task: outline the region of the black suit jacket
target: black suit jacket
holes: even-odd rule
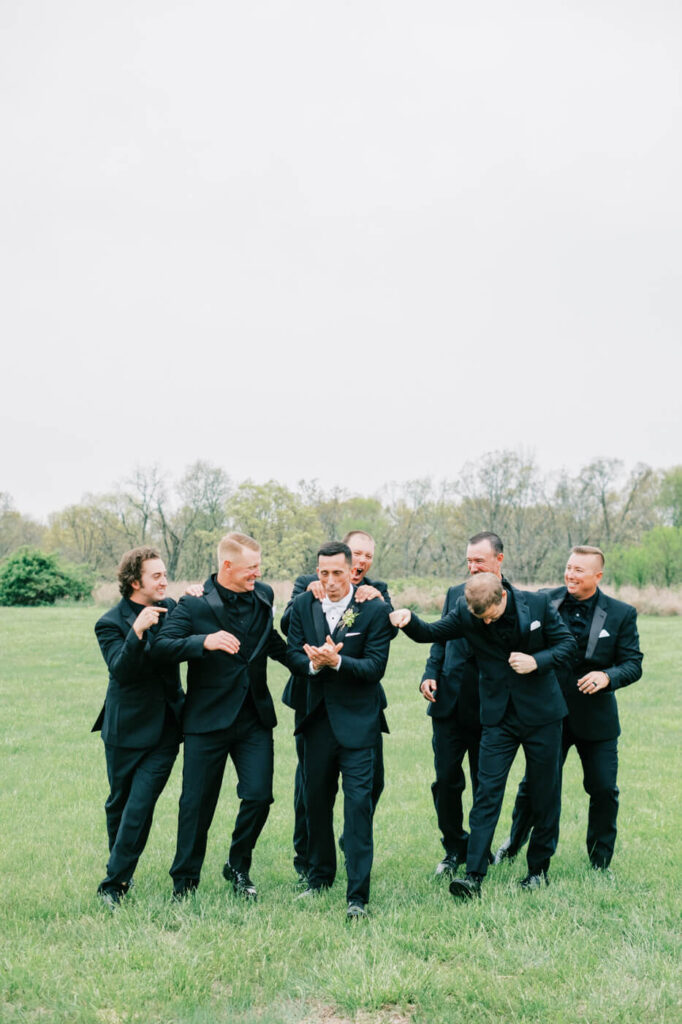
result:
[[[259,718],[267,729],[277,725],[274,707],[267,683],[267,656],[286,664],[286,643],[273,627],[273,592],[271,587],[258,581],[255,585],[255,598],[264,612],[260,634],[250,656],[205,650],[203,645],[206,635],[222,629],[230,630],[224,604],[211,579],[205,582],[203,597],[183,597],[153,645],[152,655],[155,660],[175,662],[188,660],[187,693],[183,720],[185,733],[204,733],[228,728],[235,720],[250,688]]]
[[[382,692],[379,685],[386,668],[393,631],[385,602],[377,600],[348,605],[357,616],[351,626],[345,628],[340,621],[332,636],[335,642],[343,642],[340,670],[325,668],[315,675],[309,674],[309,660],[303,649],[304,644],[323,645],[329,629],[321,604],[309,591],[297,597],[291,612],[288,639],[290,664],[295,676],[308,678],[307,697],[307,714],[295,732],[305,732],[308,725],[325,706],[332,731],[340,744],[352,750],[375,745],[379,738],[382,721]]]
[[[127,600],[123,599],[99,619],[94,628],[103,657],[109,669],[109,681],[104,705],[91,731],[101,731],[104,742],[112,746],[136,749],[152,747],[160,740],[166,718],[166,708],[170,709],[178,724],[178,738],[184,698],[178,666],[163,666],[153,663],[150,655],[151,640],[149,631],[145,632],[141,641],[131,627],[137,616]],[[165,599],[158,603],[168,609],[161,626],[161,633],[167,624],[165,620],[175,606],[173,599]]]
[[[564,717],[567,711],[555,670],[563,663],[572,658],[576,650],[575,640],[545,594],[522,591],[513,589],[519,636],[518,650],[533,655],[537,663],[537,670],[527,674],[518,674],[508,665],[508,655],[492,641],[484,622],[469,613],[464,596],[458,599],[454,609],[438,622],[427,624],[414,615],[403,631],[418,642],[446,641],[464,636],[472,648],[479,670],[481,721],[485,727],[501,722],[510,699],[520,720],[527,725],[539,726]]]
[[[561,686],[568,708],[568,721],[571,729],[577,737],[588,740],[602,740],[617,737],[620,733],[617,703],[614,691],[635,682],[641,677],[643,656],[639,647],[636,610],[632,606],[607,596],[598,588],[585,656],[571,667],[567,664],[562,665],[558,674]],[[609,687],[594,694],[585,694],[578,690],[576,681],[589,671],[606,671],[610,679]],[[546,591],[553,606],[558,611],[567,594],[565,586]]]
[[[427,702],[427,714],[435,718],[446,718],[452,715],[458,705],[461,718],[466,722],[478,725],[480,721],[480,705],[478,691],[478,667],[471,646],[464,637],[450,640],[445,643],[434,643],[431,648],[421,681],[432,678],[437,684],[436,699],[434,703]],[[465,583],[448,588],[442,612],[443,618],[453,611],[460,597],[463,596]]]
[[[303,677],[291,675],[282,694],[283,703],[300,713],[305,712],[307,707],[307,692],[308,678],[307,674]],[[284,634],[288,636],[289,624],[294,601],[302,594],[306,592],[311,582],[318,580],[318,575],[316,573],[299,575],[294,584],[291,596],[281,618],[280,626]],[[378,590],[389,613],[394,611],[386,583],[379,580],[370,580],[366,576],[362,583],[371,586]],[[382,703],[382,708],[386,708],[387,702],[383,688],[380,683],[380,692]],[[382,723],[382,731],[388,732],[388,727],[383,718]],[[393,638],[397,633],[397,629],[391,626]]]

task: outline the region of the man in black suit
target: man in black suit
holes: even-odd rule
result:
[[[336,871],[336,855],[333,831],[333,809],[341,771],[344,796],[344,829],[347,876],[347,918],[365,917],[369,894],[373,852],[372,829],[372,795],[377,743],[381,726],[382,702],[379,685],[386,668],[392,631],[385,602],[377,600],[355,603],[355,588],[351,583],[352,559],[350,548],[340,541],[323,545],[318,552],[318,575],[325,588],[325,599],[320,603],[309,590],[294,602],[289,625],[289,659],[293,673],[300,678],[308,675],[307,713],[296,731],[304,735],[304,784],[309,834],[308,851],[309,863],[307,896],[332,885]]]
[[[238,779],[237,793],[241,801],[223,874],[238,895],[255,900],[257,892],[249,875],[253,849],[267,818],[272,800],[274,706],[267,685],[267,657],[286,663],[286,644],[273,627],[273,589],[259,581],[261,557],[260,546],[249,536],[234,532],[223,537],[218,548],[218,573],[206,582],[202,598],[183,597],[153,647],[153,657],[162,661],[188,661],[187,694],[184,712],[184,746],[183,785],[180,799],[176,856],[170,870],[176,898],[181,898],[198,887],[210,827],[216,807],[228,754],[234,763]]]
[[[463,766],[464,755],[468,755],[472,794],[476,793],[481,730],[477,664],[471,647],[464,636],[432,645],[419,689],[428,702],[427,713],[431,718],[433,733],[432,741],[436,779],[431,788],[445,855],[436,868],[436,875],[455,876],[459,865],[466,862],[468,833],[464,827],[462,797],[466,784]],[[472,536],[468,543],[466,555],[469,575],[490,571],[502,579],[503,543],[497,534],[487,531]],[[443,619],[453,610],[464,591],[463,583],[448,589],[442,613]]]
[[[351,582],[355,588],[355,603],[360,604],[367,600],[383,600],[390,613],[393,609],[386,582],[370,579],[366,575],[373,563],[375,544],[373,537],[365,531],[355,530],[346,534],[342,541],[350,547],[352,558]],[[307,884],[308,857],[307,853],[308,831],[305,808],[303,733],[294,733],[298,760],[294,783],[294,867],[300,884]],[[298,677],[291,675],[282,695],[283,703],[293,709],[295,714],[294,723],[296,730],[306,715],[308,676]],[[323,584],[316,573],[301,575],[296,579],[290,599],[282,615],[280,626],[283,633],[287,636],[293,603],[300,594],[310,590],[318,601],[323,601],[325,594]],[[384,769],[382,731],[388,733],[388,726],[382,714],[382,727],[377,743],[372,799],[374,811],[384,787]],[[381,685],[382,709],[386,707],[385,694]],[[340,836],[339,843],[343,850],[344,840]]]
[[[104,744],[110,791],[105,807],[110,854],[106,874],[97,891],[109,907],[115,907],[130,888],[135,868],[148,838],[156,802],[166,783],[178,752],[181,735],[180,721],[184,698],[177,667],[152,664],[150,656],[151,641],[164,625],[164,618],[176,603],[165,597],[167,586],[166,568],[157,551],[149,547],[140,547],[123,554],[118,570],[118,579],[122,600],[96,622],[95,632],[109,671],[109,680],[105,702],[92,731],[100,731]]]
[[[620,728],[615,691],[641,678],[643,656],[640,650],[635,608],[605,595],[598,586],[603,574],[604,556],[600,548],[580,546],[571,549],[565,571],[565,586],[548,591],[550,601],[574,636],[578,647],[577,661],[560,669],[558,678],[569,710],[562,729],[562,766],[571,746],[575,746],[582,764],[584,789],[590,797],[586,845],[592,868],[606,870],[612,859],[616,837],[619,790],[617,785],[618,743]],[[496,852],[495,863],[514,857],[527,840],[532,824],[532,812],[525,778],[520,784],[513,813],[511,835]]]
[[[525,751],[529,792],[534,814],[534,826],[528,850],[528,873],[520,884],[528,890],[547,884],[547,871],[558,838],[560,778],[559,761],[561,723],[567,709],[554,670],[575,651],[575,641],[545,596],[517,590],[490,572],[471,576],[453,611],[436,623],[426,624],[405,608],[393,613],[390,620],[418,642],[444,641],[463,636],[468,639],[478,664],[482,731],[479,759],[478,784],[471,815],[465,878],[456,878],[449,884],[452,895],[461,899],[479,895],[487,869],[490,848],[501,809],[507,776],[520,745]]]

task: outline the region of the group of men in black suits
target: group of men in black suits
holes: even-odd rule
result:
[[[288,647],[273,626],[273,589],[259,581],[261,554],[257,541],[234,532],[221,540],[218,550],[218,572],[175,604],[165,598],[167,582],[164,564],[155,549],[143,548],[126,553],[118,570],[122,601],[96,623],[96,633],[110,673],[105,705],[93,729],[102,728],[111,793],[106,804],[110,851],[107,873],[97,892],[113,908],[130,888],[135,867],[146,842],[156,801],[166,782],[183,738],[184,756],[176,854],[170,870],[176,899],[183,899],[197,889],[228,755],[236,768],[240,805],[223,874],[238,895],[254,900],[258,894],[249,874],[253,851],[272,804],[274,706],[267,684],[266,668],[268,656],[289,666],[294,674],[287,689],[297,693],[300,711],[295,732],[305,738],[302,768],[306,828],[305,871],[307,897],[333,884],[336,866],[332,821],[338,774],[343,775],[348,919],[365,916],[372,859],[372,819],[382,773],[378,754],[386,700],[380,685],[395,631],[388,621],[389,609],[378,590],[366,583],[358,587],[367,570],[361,553],[354,571],[352,550],[343,542],[324,545],[318,553],[318,577],[324,591],[322,602],[308,590],[290,608]],[[179,684],[178,663],[188,661],[186,698]]]
[[[464,899],[479,895],[489,865],[514,856],[530,836],[527,873],[520,883],[524,889],[537,889],[547,884],[549,863],[558,841],[562,769],[568,750],[575,744],[583,765],[584,785],[590,797],[587,838],[588,855],[593,868],[607,869],[615,844],[618,791],[616,783],[618,720],[614,691],[640,678],[642,661],[634,608],[605,595],[598,587],[605,558],[598,548],[582,546],[571,550],[565,573],[566,586],[548,592],[528,593],[515,589],[502,577],[503,543],[495,533],[483,533],[471,538],[467,552],[470,578],[463,587],[449,590],[441,621],[428,625],[403,608],[391,614],[391,621],[418,642],[435,641],[420,689],[432,706],[436,776],[434,798],[446,853],[436,872],[451,875],[450,893]],[[527,766],[514,809],[512,834],[492,857],[491,844],[501,809],[507,777],[519,745],[524,751]],[[471,678],[464,640],[474,661],[480,702],[481,737],[478,752],[465,710],[456,711],[458,704],[470,702]],[[462,828],[448,832],[451,822],[461,823],[462,759],[468,748],[474,797],[468,838]],[[441,690],[445,695],[443,726],[433,712]],[[465,877],[454,877],[460,862],[466,860]],[[447,799],[449,811],[440,811]]]
[[[320,548],[316,576],[299,577],[281,622],[288,646],[273,627],[273,589],[260,581],[260,545],[246,534],[230,533],[218,545],[218,572],[175,604],[168,598],[165,566],[154,548],[138,548],[123,556],[118,575],[122,599],[94,627],[110,674],[105,703],[93,730],[102,729],[110,791],[105,807],[110,850],[106,874],[97,893],[112,908],[127,894],[151,825],[154,809],[184,738],[184,759],[176,854],[170,871],[177,900],[197,889],[228,755],[236,768],[240,803],[224,874],[237,894],[252,900],[258,895],[250,876],[251,856],[272,804],[274,707],[265,676],[268,656],[288,666],[292,674],[282,699],[294,709],[298,765],[295,783],[294,864],[307,899],[332,885],[337,870],[332,811],[341,774],[344,797],[344,830],[340,840],[347,866],[347,918],[366,916],[373,854],[372,821],[384,781],[382,731],[387,731],[383,679],[391,642],[399,627],[419,642],[434,642],[420,687],[432,719],[436,779],[432,791],[445,854],[436,871],[449,877],[454,897],[478,895],[487,869],[509,768],[520,745],[526,754],[526,775],[518,794],[511,837],[498,851],[496,861],[513,857],[530,835],[525,889],[543,886],[558,836],[561,766],[572,744],[582,758],[590,804],[587,850],[595,867],[607,867],[613,852],[618,796],[616,781],[618,720],[613,690],[639,679],[641,664],[634,609],[605,596],[598,588],[604,558],[596,548],[574,548],[566,572],[566,588],[538,595],[516,590],[502,577],[503,543],[492,532],[472,536],[467,551],[469,581],[448,591],[441,621],[428,625],[404,609],[393,612],[386,584],[366,578],[374,555],[374,540],[361,530]],[[468,753],[474,801],[467,835],[462,810],[464,753]],[[187,694],[183,695],[177,665],[188,661]],[[466,860],[466,876],[455,877],[459,864]]]

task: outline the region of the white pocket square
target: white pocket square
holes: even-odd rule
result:
[[[610,635],[606,629],[602,629],[598,636],[598,638],[605,638],[610,636],[608,635]]]
[[[530,627],[530,631],[533,631],[541,627],[541,623],[539,620],[535,620],[531,622]]]
[[[361,635],[361,631],[357,631],[355,632],[348,632],[345,634],[347,639],[348,638]]]

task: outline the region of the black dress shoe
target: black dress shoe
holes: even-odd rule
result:
[[[365,918],[368,916],[368,912],[364,903],[357,900],[349,901],[346,912],[346,920],[356,920]]]
[[[511,849],[511,839],[509,836],[497,850],[492,859],[493,865],[498,865],[506,860],[511,862],[516,858],[517,851]]]
[[[109,909],[114,910],[118,908],[124,898],[133,886],[133,881],[114,884],[100,885],[97,890],[97,895],[103,905]]]
[[[174,883],[174,888],[172,896],[173,901],[180,902],[195,892],[198,886],[198,879],[184,878],[186,879],[176,879]]]
[[[481,879],[479,875],[471,873],[467,873],[464,878],[456,878],[450,883],[449,890],[450,894],[455,898],[464,900],[476,897],[480,898],[481,892]]]
[[[227,881],[232,883],[234,893],[250,900],[257,900],[257,890],[249,876],[248,872],[237,871],[228,861],[223,868],[223,876]]]
[[[459,855],[455,852],[449,852],[436,867],[435,872],[436,876],[446,875],[452,877],[456,874],[461,861]]]
[[[546,871],[542,869],[536,872],[530,871],[519,883],[520,887],[526,891],[536,890],[548,886],[549,882],[548,876]]]
[[[101,888],[97,890],[97,896],[102,905],[112,912],[118,909],[121,903],[122,895],[118,889]]]
[[[233,881],[233,890],[235,894],[247,900],[256,901],[258,896],[256,888],[247,872],[243,872],[235,871]]]

